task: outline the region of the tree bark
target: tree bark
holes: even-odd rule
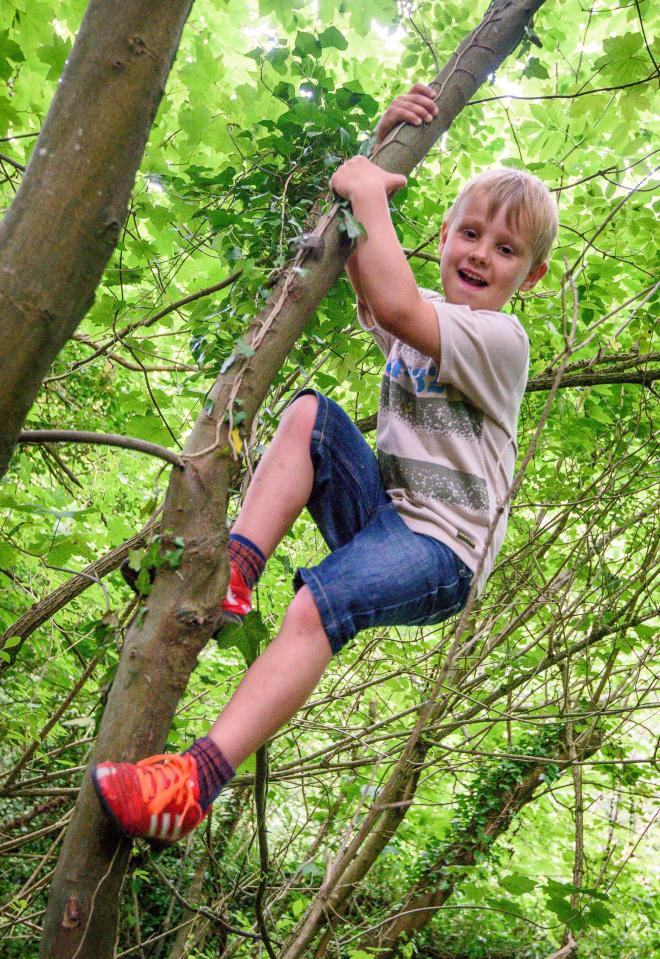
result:
[[[202,648],[218,626],[220,605],[227,583],[225,519],[228,491],[236,470],[237,432],[232,428],[237,399],[245,416],[240,429],[247,431],[275,375],[318,304],[339,275],[350,251],[335,208],[313,230],[318,239],[314,247],[300,249],[277,283],[266,306],[251,324],[246,338],[255,352],[250,358],[237,358],[230,371],[217,379],[181,455],[187,467],[172,472],[161,528],[164,547],[168,537],[181,537],[185,545],[180,570],[161,569],[144,609],[128,630],[125,647],[100,728],[92,762],[108,759],[132,761],[162,749],[174,711]],[[103,814],[92,788],[88,767],[54,877],[44,925],[41,959],[109,959],[113,955],[119,895],[130,844],[118,838]],[[494,0],[480,26],[465,41],[435,81],[439,114],[428,126],[398,128],[378,150],[374,161],[391,172],[409,173],[451,123],[479,85],[521,41],[525,25],[544,0]],[[302,955],[324,913],[322,904],[292,943],[282,956]]]
[[[115,248],[139,164],[193,0],[91,0],[18,192],[0,227],[0,333],[3,341],[0,359],[0,476],[6,471],[19,433],[48,368],[92,304],[103,269]]]

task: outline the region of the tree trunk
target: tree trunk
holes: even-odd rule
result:
[[[91,0],[18,192],[0,227],[0,334],[3,342],[0,358],[0,476],[6,471],[16,440],[48,368],[92,304],[102,272],[115,247],[126,213],[128,200],[151,127],[193,0]]]
[[[479,782],[473,789],[477,803],[474,815],[462,825],[438,858],[426,867],[391,920],[359,943],[362,949],[373,949],[380,959],[394,959],[410,934],[426,925],[451,895],[458,881],[456,874],[451,867],[474,865],[476,854],[486,852],[495,840],[506,831],[524,806],[533,800],[535,792],[544,781],[544,776],[551,762],[562,765],[564,770],[570,767],[571,755],[564,736],[553,748],[532,745],[529,751],[533,755],[536,750],[551,757],[547,762],[532,762],[521,760],[517,763],[520,771],[517,781],[503,790],[494,801],[487,796],[483,798]],[[590,732],[575,743],[575,761],[582,761],[595,753],[602,743],[601,734]],[[511,778],[511,762],[507,762],[505,776]]]
[[[123,654],[101,724],[92,762],[110,759],[132,761],[162,749],[176,707],[203,646],[218,626],[220,604],[227,584],[225,517],[228,491],[237,468],[235,452],[238,445],[232,421],[238,399],[245,417],[240,427],[246,434],[273,378],[315,309],[340,273],[351,248],[340,231],[335,208],[313,231],[321,242],[310,248],[301,248],[276,285],[266,306],[251,324],[246,338],[255,352],[250,358],[237,358],[230,372],[217,379],[182,453],[185,470],[174,466],[162,520],[164,549],[169,537],[182,539],[185,545],[180,570],[160,569],[143,615],[138,615],[129,630]],[[88,768],[55,873],[45,921],[41,957],[47,959],[109,959],[113,955],[119,895],[130,844],[119,839],[107,821],[94,794]],[[494,0],[480,26],[464,42],[437,80],[439,115],[428,126],[401,128],[379,149],[375,161],[390,172],[409,173],[451,123],[479,85],[520,42],[525,25],[544,0]],[[322,905],[309,920],[283,956],[302,955],[324,914]]]

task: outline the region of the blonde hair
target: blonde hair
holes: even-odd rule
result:
[[[558,228],[558,219],[556,206],[546,186],[535,176],[525,171],[513,168],[499,168],[481,173],[468,182],[461,190],[445,217],[448,226],[457,214],[459,207],[466,198],[477,191],[483,191],[488,197],[487,218],[493,218],[504,207],[506,215],[507,224],[525,232],[529,236],[532,256],[532,270],[548,259]]]

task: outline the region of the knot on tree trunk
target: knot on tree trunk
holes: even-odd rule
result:
[[[75,896],[71,895],[66,902],[62,920],[62,926],[67,929],[76,928],[80,923],[83,917],[83,910],[78,900]]]
[[[180,606],[176,608],[175,615],[178,622],[188,627],[196,627],[201,629],[206,627],[217,628],[223,623],[222,610],[216,607],[210,611],[202,611],[198,608]]]

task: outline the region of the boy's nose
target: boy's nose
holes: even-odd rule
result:
[[[476,263],[486,263],[488,259],[488,248],[483,244],[478,246],[473,247],[470,252],[470,258]]]

